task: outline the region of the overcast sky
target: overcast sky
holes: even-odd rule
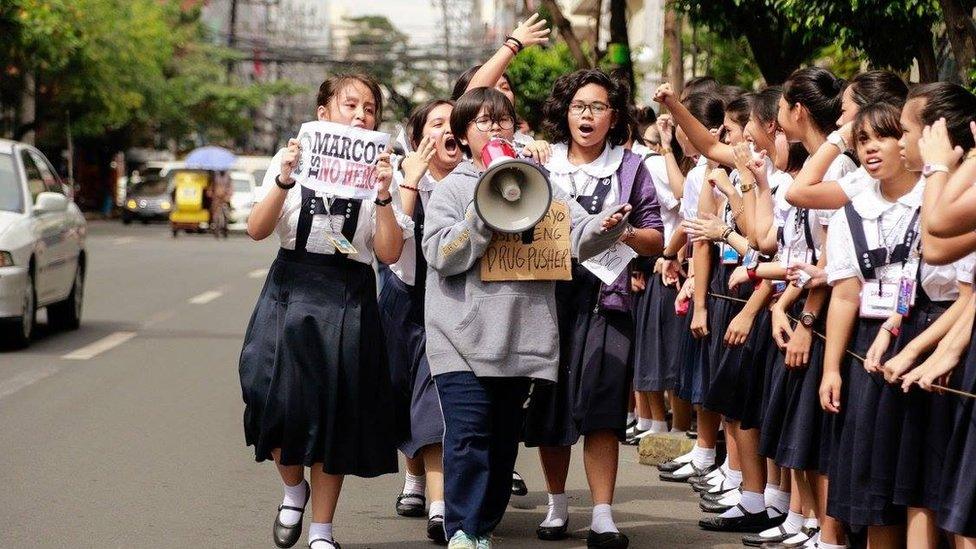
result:
[[[438,40],[441,36],[440,23],[440,11],[436,8],[431,0],[339,0],[347,8],[349,16],[381,14],[387,15],[393,24],[406,34],[410,35],[410,42],[416,44],[429,44]]]

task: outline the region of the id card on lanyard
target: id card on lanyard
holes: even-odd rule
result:
[[[860,306],[860,318],[887,319],[896,311],[899,293],[899,283],[891,282],[884,282],[883,279],[867,281],[862,288]]]
[[[917,277],[920,266],[920,258],[917,253],[913,253],[912,256],[906,264],[902,271],[902,276],[899,287],[898,301],[896,309],[899,314],[907,317],[911,309],[915,304],[917,292]]]
[[[722,263],[727,265],[738,264],[740,259],[740,256],[736,249],[726,242],[722,242],[720,245],[720,254]],[[731,205],[727,200],[725,208],[725,221],[727,225],[731,226],[729,217],[731,213]]]

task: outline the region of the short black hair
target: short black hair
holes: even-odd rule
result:
[[[724,119],[724,104],[720,96],[715,93],[709,92],[696,92],[687,96],[682,102],[686,109],[700,122],[707,128],[712,129],[722,126]]]
[[[452,100],[456,101],[465,93],[470,82],[474,75],[483,65],[479,64],[471,67],[459,76],[454,85],[451,97]],[[516,89],[512,80],[509,74],[506,72],[502,74],[508,83],[511,90],[515,93]]]
[[[742,96],[746,92],[743,88],[733,85],[722,85],[717,88],[717,93],[722,97],[723,101],[727,104]]]
[[[343,89],[350,83],[354,81],[362,84],[368,88],[374,97],[376,108],[375,120],[377,127],[382,119],[383,101],[382,93],[379,84],[376,79],[369,75],[364,73],[352,73],[348,74],[336,74],[329,77],[320,85],[317,96],[317,106],[327,106],[330,101]],[[368,128],[372,130],[376,128]]]
[[[420,105],[413,110],[408,119],[406,129],[409,139],[411,147],[416,149],[423,138],[423,129],[431,112],[436,108],[442,105],[449,105],[454,106],[454,101],[442,99],[435,99]]]
[[[837,129],[836,122],[841,112],[841,96],[846,83],[826,69],[819,67],[805,67],[794,71],[787,80],[783,87],[783,95],[789,106],[799,103],[807,109],[815,126],[824,134],[828,133]]]
[[[878,138],[890,138],[899,139],[903,134],[900,122],[901,109],[889,103],[881,102],[874,102],[860,108],[854,120],[852,130],[852,136],[855,143],[855,147],[859,147],[861,140],[867,137],[868,127]]]
[[[755,93],[753,103],[753,114],[763,123],[775,122],[777,119],[779,104],[779,100],[783,93],[782,87],[778,86],[767,86],[767,87]]]
[[[925,103],[920,112],[921,121],[923,125],[931,125],[941,118],[945,118],[950,139],[953,145],[968,150],[974,147],[974,139],[969,127],[970,122],[976,118],[976,96],[960,85],[947,82],[935,82],[912,87],[907,100],[924,99]]]
[[[582,69],[558,78],[553,85],[552,91],[543,106],[543,116],[542,129],[553,143],[570,143],[572,139],[568,121],[569,107],[575,94],[583,87],[589,84],[599,85],[607,91],[609,106],[617,116],[605,139],[612,145],[617,146],[625,144],[629,140],[631,124],[635,117],[629,102],[630,90],[621,80],[611,77],[600,69]]]
[[[692,94],[702,92],[714,92],[718,90],[720,85],[714,77],[708,76],[700,76],[692,78],[685,82],[680,99],[683,100]]]
[[[854,103],[861,107],[876,102],[888,103],[900,108],[904,105],[908,94],[908,87],[900,77],[891,71],[881,70],[871,70],[859,74],[850,81],[849,85]]]
[[[470,147],[462,142],[466,135],[467,128],[478,116],[482,108],[486,107],[486,114],[494,118],[507,115],[517,122],[515,109],[510,100],[503,94],[493,88],[479,87],[466,91],[455,103],[455,107],[451,114],[450,124],[452,132],[456,139],[461,150],[468,156],[473,156]]]

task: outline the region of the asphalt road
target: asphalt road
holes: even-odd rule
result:
[[[237,361],[246,324],[276,248],[276,241],[255,243],[240,234],[219,242],[207,235],[171,237],[166,227],[90,222],[88,291],[81,330],[54,334],[42,324],[37,342],[25,351],[0,350],[0,548],[66,547],[131,548],[271,548],[271,526],[280,498],[280,482],[270,463],[257,464],[243,442]],[[697,502],[688,486],[658,482],[655,469],[637,464],[635,448],[623,448],[614,515],[620,529],[630,536],[632,548],[740,547],[737,535],[704,533],[697,528]],[[398,518],[392,508],[402,477],[390,475],[376,479],[347,478],[335,523],[336,537],[347,548],[427,548],[423,520]],[[584,547],[590,505],[580,454],[575,454],[569,482],[573,539],[555,543],[536,541],[533,530],[545,513],[545,491],[536,453],[523,450],[517,466],[529,485],[530,495],[516,499],[496,533],[498,547],[541,548]]]

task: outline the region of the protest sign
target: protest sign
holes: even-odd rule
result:
[[[298,138],[301,149],[298,165],[293,176],[301,185],[316,191],[327,193],[343,198],[364,199],[372,200],[376,197],[378,181],[375,167],[379,156],[386,148],[391,136],[379,132],[328,122],[317,121],[304,123],[301,127]]]
[[[487,281],[550,280],[571,280],[570,227],[569,209],[565,203],[554,201],[543,218],[533,229],[533,239],[531,243],[525,244],[522,234],[511,234],[495,232],[489,245],[481,259],[481,280]]]
[[[608,249],[602,253],[582,263],[582,265],[595,275],[605,284],[610,285],[615,281],[631,261],[637,256],[637,252],[628,245],[618,241]]]

